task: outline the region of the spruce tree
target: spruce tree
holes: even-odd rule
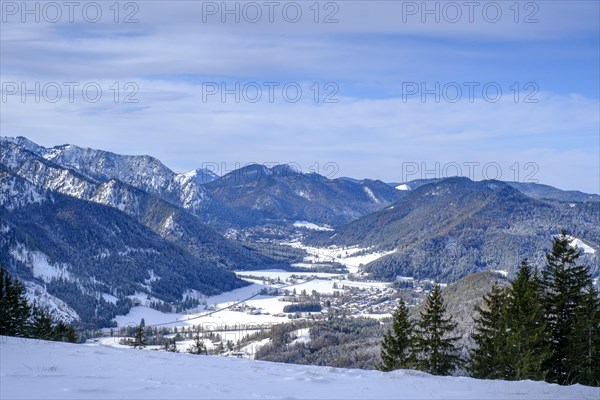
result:
[[[4,268],[0,268],[0,334],[10,336],[16,336],[25,337],[29,335],[29,321],[31,312],[31,308],[24,293],[24,288],[18,280],[12,278]]]
[[[554,238],[551,251],[546,256],[546,268],[543,272],[542,283],[544,294],[544,303],[547,325],[547,331],[550,342],[551,356],[546,365],[549,370],[548,379],[552,382],[556,382],[560,384],[568,384],[572,382],[571,367],[567,361],[569,357],[568,352],[570,347],[569,340],[577,311],[583,300],[585,289],[591,287],[592,283],[591,276],[587,268],[577,263],[581,253],[576,247],[570,246],[571,239],[563,229],[560,235]]]
[[[191,354],[200,355],[206,355],[207,353],[206,347],[201,339],[199,330],[198,332],[197,330],[194,336],[194,343],[188,348],[187,352]]]
[[[67,325],[66,331],[62,341],[64,341],[72,343],[76,343],[78,339],[77,334],[75,328],[71,325]]]
[[[58,341],[64,341],[63,338],[65,337],[66,333],[66,325],[63,321],[59,321],[54,327],[53,332],[53,339],[51,340]]]
[[[413,343],[413,324],[409,319],[409,311],[404,301],[401,299],[398,304],[397,308],[393,314],[392,330],[387,332],[384,336],[381,346],[381,356],[382,362],[378,365],[378,369],[385,371],[390,371],[403,368],[414,368]]]
[[[51,316],[48,310],[34,303],[33,307],[32,318],[31,336],[39,339],[46,340],[56,340],[55,335],[55,329],[53,325],[53,321]]]
[[[585,294],[581,304],[576,312],[574,322],[569,339],[566,363],[570,372],[569,379],[570,382],[591,386],[600,386],[600,301],[597,290],[593,287],[590,287]]]
[[[475,331],[472,336],[475,343],[475,347],[471,353],[470,371],[473,377],[484,379],[500,379],[504,377],[504,369],[501,364],[501,359],[506,330],[505,325],[506,320],[504,316],[506,311],[507,297],[507,289],[494,285],[491,291],[483,297],[483,304],[477,307],[478,316],[474,318],[475,324]]]
[[[426,372],[436,375],[448,375],[454,370],[462,364],[455,342],[460,338],[457,336],[451,336],[457,325],[453,322],[452,317],[445,317],[446,309],[441,293],[441,289],[439,285],[435,285],[428,297],[425,308],[420,314],[421,318],[416,327],[415,353],[417,360],[417,367]]]
[[[57,324],[55,324],[49,311],[39,306],[35,303],[31,307],[24,293],[24,287],[17,279],[13,279],[4,268],[0,267],[0,335],[36,338],[46,340],[58,340],[74,342],[78,339],[74,327],[61,321]]]
[[[550,355],[547,337],[547,331],[538,283],[528,263],[524,260],[509,290],[507,304],[502,323],[505,334],[500,343],[500,365],[504,370],[501,378],[511,380],[522,380],[526,379],[543,380],[548,372],[545,364]]]
[[[72,326],[67,324],[60,320],[53,328],[53,336],[52,340],[56,341],[69,342],[73,343],[77,341],[77,338],[75,330]]]
[[[135,333],[134,338],[132,342],[133,347],[135,348],[137,347],[142,348],[146,346],[145,323],[143,317],[140,323],[135,329]]]

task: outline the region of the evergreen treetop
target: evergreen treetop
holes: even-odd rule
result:
[[[591,274],[587,268],[577,262],[581,254],[580,250],[570,244],[572,240],[563,229],[560,234],[553,239],[552,248],[546,257],[546,267],[542,275],[542,286],[544,294],[544,299],[545,316],[550,344],[551,356],[547,363],[550,381],[568,385],[572,380],[568,361],[569,338],[574,324],[578,307],[583,303],[585,290],[592,286]]]
[[[446,307],[442,297],[440,285],[435,285],[429,295],[424,309],[420,314],[420,320],[416,326],[416,334],[415,353],[417,360],[417,365],[420,369],[435,375],[448,375],[461,365],[461,358],[455,343],[460,337],[451,335],[457,326],[451,316],[446,317]]]
[[[475,347],[471,352],[471,362],[470,367],[471,373],[475,378],[490,379],[502,379],[504,369],[500,364],[500,357],[502,353],[505,330],[504,324],[505,320],[506,305],[508,297],[507,289],[494,284],[490,292],[483,297],[483,305],[475,307],[478,316],[474,318],[475,326],[475,330],[472,336],[475,343]]]
[[[414,367],[414,356],[413,352],[414,342],[414,325],[409,319],[409,311],[404,301],[400,299],[397,309],[393,312],[392,330],[387,332],[384,336],[381,346],[381,357],[382,361],[378,368],[383,371],[390,371],[403,368],[410,368]]]
[[[540,293],[537,280],[530,265],[524,260],[508,292],[508,300],[501,325],[504,332],[501,343],[500,364],[504,369],[502,379],[517,380],[530,379],[541,380],[545,378],[547,370],[544,365],[550,355],[549,351],[546,326],[543,307],[540,301]]]

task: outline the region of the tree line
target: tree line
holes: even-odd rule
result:
[[[283,313],[304,312],[319,312],[323,309],[320,303],[295,303],[293,304],[289,304],[283,307]]]
[[[566,385],[578,383],[593,386],[600,386],[600,299],[588,268],[577,263],[582,251],[570,244],[571,240],[564,230],[553,239],[552,248],[546,256],[546,263],[541,271],[523,261],[514,279],[508,287],[494,286],[476,310],[475,327],[472,336],[475,346],[467,352],[455,346],[459,337],[453,335],[456,325],[451,316],[446,316],[446,309],[439,286],[435,286],[429,295],[426,304],[417,321],[410,320],[408,306],[401,300],[393,315],[392,327],[384,336],[381,346],[381,362],[377,368],[387,371],[403,368],[417,369],[437,375],[448,375],[464,367],[473,377],[487,379],[521,380],[525,379],[540,380]]]
[[[13,279],[3,267],[0,267],[0,334],[2,335],[56,341],[77,342],[77,335],[73,326],[61,321],[55,321],[49,311],[45,308],[40,306],[36,303],[30,304],[25,295],[23,286],[17,279]]]

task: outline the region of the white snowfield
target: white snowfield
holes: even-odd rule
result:
[[[178,354],[155,351],[111,348],[95,345],[78,345],[2,337],[0,344],[0,399],[226,399],[478,399],[545,399],[599,399],[600,389],[578,385],[566,387],[540,382],[524,381],[517,382],[478,380],[470,378],[438,377],[415,371],[403,370],[387,373],[382,372],[272,363],[232,358]]]
[[[360,272],[360,264],[365,265],[382,257],[393,253],[395,251],[374,252],[366,253],[369,249],[356,246],[348,247],[339,247],[333,246],[326,248],[313,247],[305,245],[297,241],[292,242],[285,242],[281,244],[289,245],[294,248],[299,248],[305,250],[309,255],[303,259],[304,262],[330,262],[335,261],[345,266],[351,274]],[[357,255],[364,251],[366,254]]]
[[[303,228],[311,230],[324,231],[333,231],[334,229],[327,225],[320,225],[306,221],[295,221],[292,226],[299,228]]]
[[[575,246],[582,250],[584,254],[595,254],[595,249],[583,242],[581,239],[570,236],[571,240],[570,244],[571,246]]]

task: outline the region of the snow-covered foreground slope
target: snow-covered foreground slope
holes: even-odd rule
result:
[[[453,399],[599,399],[600,389],[581,386],[562,387],[545,383],[528,381],[514,382],[477,380],[468,378],[436,377],[413,371],[398,371],[390,373],[271,363],[231,358],[168,353],[155,351],[111,348],[94,345],[79,345],[7,338],[2,338],[0,345],[0,398],[88,399],[131,398],[140,399],[169,398],[289,399],[298,398],[338,399],[432,399],[436,398]]]

